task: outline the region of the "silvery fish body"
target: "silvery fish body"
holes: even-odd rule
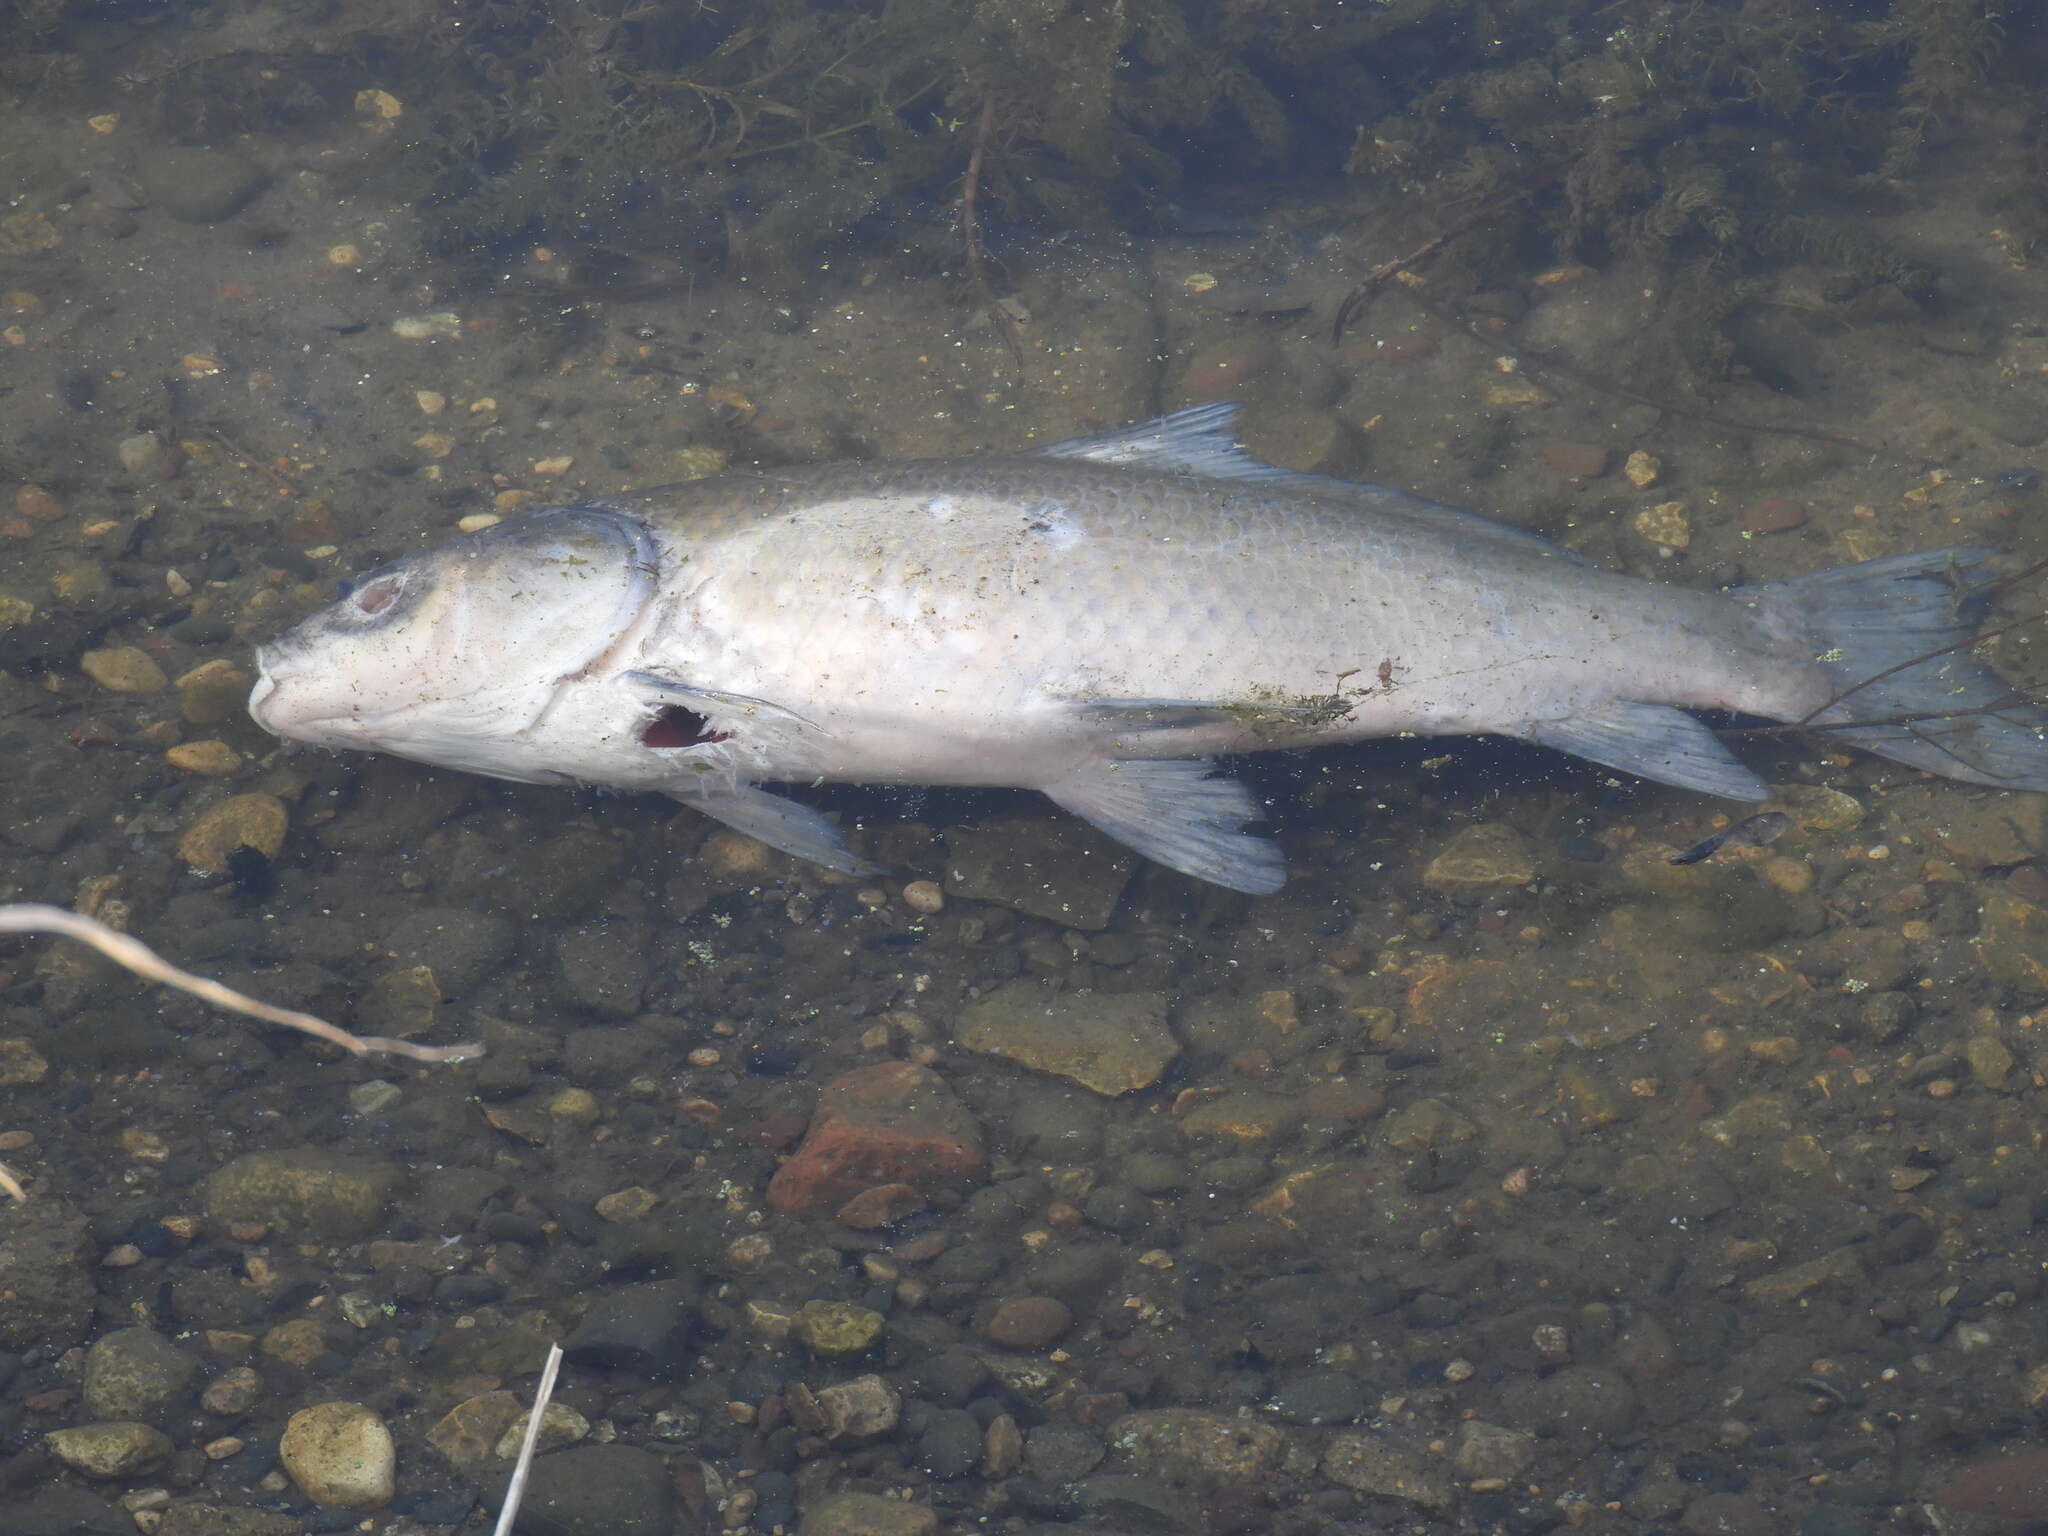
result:
[[[837,781],[1033,788],[1163,864],[1242,891],[1272,892],[1286,875],[1277,846],[1241,830],[1258,812],[1246,790],[1213,769],[1215,756],[1389,735],[1495,733],[1545,744],[1660,781],[1743,800],[1767,792],[1687,710],[1722,709],[1822,727],[1858,745],[1959,779],[2048,788],[2048,715],[2007,701],[2005,688],[1961,646],[1976,550],[1910,555],[1727,592],[1681,589],[1599,569],[1544,539],[1400,492],[1273,469],[1240,453],[1222,405],[1014,456],[751,470],[522,517],[387,565],[263,650],[251,712],[270,731],[319,745],[377,750],[506,779],[661,791],[780,848],[840,869],[866,869],[828,820],[760,783]]]

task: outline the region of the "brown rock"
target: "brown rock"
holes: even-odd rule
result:
[[[1055,1298],[1034,1296],[1007,1300],[999,1304],[980,1325],[983,1336],[992,1342],[1006,1348],[1022,1350],[1041,1350],[1063,1335],[1073,1321],[1071,1310]]]
[[[1562,474],[1580,478],[1595,478],[1604,472],[1609,457],[1608,450],[1601,446],[1561,440],[1552,440],[1539,445],[1538,454],[1548,467]]]
[[[1198,402],[1235,396],[1251,381],[1273,370],[1281,361],[1280,349],[1268,336],[1255,335],[1214,345],[1200,351],[1189,361],[1184,379],[1185,391],[1191,400]]]
[[[15,493],[15,508],[22,516],[36,521],[47,522],[61,520],[65,514],[62,504],[49,491],[34,485],[23,485]]]
[[[2048,1449],[2039,1449],[1980,1462],[1942,1485],[1931,1495],[1931,1503],[1946,1509],[2007,1520],[2037,1520],[2048,1516]]]
[[[1743,524],[1743,532],[1753,534],[1765,534],[1790,531],[1806,524],[1810,511],[1805,503],[1789,497],[1774,496],[1761,499],[1746,514]]]
[[[1033,981],[1009,982],[961,1011],[954,1037],[963,1048],[1008,1059],[1032,1069],[1067,1077],[1106,1097],[1151,1086],[1179,1053],[1179,1044],[1167,1026],[1167,999],[1156,992],[1109,993],[1095,991],[1052,994]]]
[[[872,1230],[891,1225],[926,1208],[926,1200],[915,1187],[903,1182],[875,1186],[859,1193],[842,1205],[835,1218],[844,1225],[859,1230]]]
[[[236,795],[201,813],[185,830],[178,844],[178,855],[186,864],[205,873],[224,873],[228,860],[240,847],[249,847],[271,859],[281,850],[289,819],[285,803],[273,796],[258,794]]]
[[[523,1422],[527,1410],[514,1393],[502,1390],[479,1394],[457,1404],[427,1433],[427,1442],[459,1471],[468,1472],[490,1464],[496,1444],[508,1428]]]
[[[986,1163],[977,1122],[936,1073],[911,1063],[891,1061],[857,1069],[827,1083],[803,1143],[771,1180],[766,1196],[773,1207],[788,1214],[835,1207],[875,1184],[908,1183],[923,1189],[959,1185],[978,1177]]]
[[[152,694],[169,687],[170,681],[160,664],[146,652],[135,646],[117,646],[85,652],[80,659],[81,670],[108,691],[123,694]]]

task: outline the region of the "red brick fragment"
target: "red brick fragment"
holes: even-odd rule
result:
[[[855,1069],[826,1085],[803,1142],[771,1179],[766,1196],[771,1206],[787,1214],[837,1207],[865,1189],[884,1183],[909,1183],[925,1192],[974,1180],[985,1166],[979,1126],[936,1072],[909,1062],[891,1061]]]

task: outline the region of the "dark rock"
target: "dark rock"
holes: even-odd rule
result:
[[[641,928],[615,921],[601,921],[573,928],[559,935],[555,945],[563,992],[570,1001],[593,1012],[626,1017],[639,1013],[648,976],[648,961]]]
[[[523,1536],[670,1536],[675,1516],[673,1486],[661,1459],[636,1447],[614,1444],[575,1447],[539,1457],[532,1465],[529,1483],[519,1509],[518,1528]],[[491,1503],[494,1509],[502,1502],[503,1489],[492,1490]]]
[[[940,1409],[933,1412],[918,1441],[918,1465],[930,1476],[941,1479],[967,1477],[979,1464],[982,1446],[982,1426],[973,1414],[961,1409]]]
[[[354,1242],[371,1234],[381,1225],[387,1204],[403,1179],[398,1167],[385,1161],[323,1147],[247,1154],[221,1167],[205,1182],[203,1197],[207,1213],[217,1221],[256,1223],[287,1228],[294,1237],[335,1244]]]
[[[95,1284],[88,1244],[89,1222],[57,1200],[31,1202],[9,1212],[11,1230],[0,1242],[0,1293],[8,1298],[0,1313],[0,1346],[12,1348],[46,1347],[59,1352],[82,1340],[95,1314]]]
[[[264,169],[240,155],[218,149],[159,143],[145,154],[136,168],[141,194],[176,220],[197,224],[216,224],[238,213],[260,193],[271,179]]]
[[[462,996],[474,991],[484,980],[502,967],[517,942],[517,929],[506,919],[469,908],[438,906],[412,910],[385,934],[383,942],[401,967],[425,966],[432,972],[437,986],[448,996]]]
[[[1025,1439],[1024,1461],[1031,1474],[1051,1484],[1072,1483],[1092,1472],[1106,1454],[1106,1447],[1099,1437],[1075,1426],[1055,1423],[1038,1426],[1029,1431]]]
[[[15,1495],[8,1495],[4,1527],[9,1536],[134,1536],[135,1524],[125,1512],[81,1488],[60,1486],[42,1488],[18,1503]]]
[[[668,1379],[685,1368],[696,1319],[693,1288],[685,1281],[658,1281],[624,1286],[599,1297],[589,1308],[563,1347],[570,1360],[609,1370],[623,1370],[654,1379]]]
[[[950,828],[945,835],[947,850],[945,885],[949,895],[970,900],[984,900],[1072,928],[1094,931],[1106,928],[1134,868],[1133,856],[1102,834],[1075,821],[1030,820],[982,828]]]
[[[83,1382],[83,1403],[88,1417],[109,1420],[136,1420],[158,1423],[173,1409],[200,1369],[200,1361],[149,1328],[136,1327],[113,1331],[96,1341],[86,1354]]]
[[[1299,1425],[1341,1424],[1354,1422],[1364,1416],[1368,1406],[1366,1385],[1351,1373],[1339,1371],[1319,1371],[1292,1377],[1285,1381],[1273,1395],[1269,1406],[1278,1417],[1287,1422]]]
[[[1035,1296],[1009,1299],[998,1304],[982,1322],[980,1331],[989,1341],[1005,1348],[1021,1350],[1037,1350],[1045,1348],[1064,1333],[1074,1320],[1071,1310],[1056,1298]]]

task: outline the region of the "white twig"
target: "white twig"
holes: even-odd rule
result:
[[[60,907],[38,904],[0,904],[0,934],[19,933],[53,934],[83,942],[139,976],[183,990],[215,1006],[295,1029],[329,1042],[359,1057],[389,1053],[431,1063],[474,1058],[484,1054],[482,1045],[424,1046],[393,1038],[356,1035],[315,1016],[266,1004],[219,982],[179,970],[136,939],[93,919]],[[14,1172],[0,1164],[0,1188],[17,1199],[27,1198]]]
[[[511,1536],[533,1459],[544,1411],[551,1397],[563,1353],[559,1345],[551,1343],[516,1461],[506,1489],[493,1536]]]
[[[423,1046],[390,1037],[359,1036],[312,1015],[266,1004],[219,982],[183,971],[161,958],[145,944],[94,919],[54,906],[35,904],[0,904],[0,933],[51,933],[83,942],[141,977],[179,988],[216,1006],[301,1031],[336,1045],[359,1058],[384,1052],[431,1063],[467,1059],[483,1056],[483,1045]]]

